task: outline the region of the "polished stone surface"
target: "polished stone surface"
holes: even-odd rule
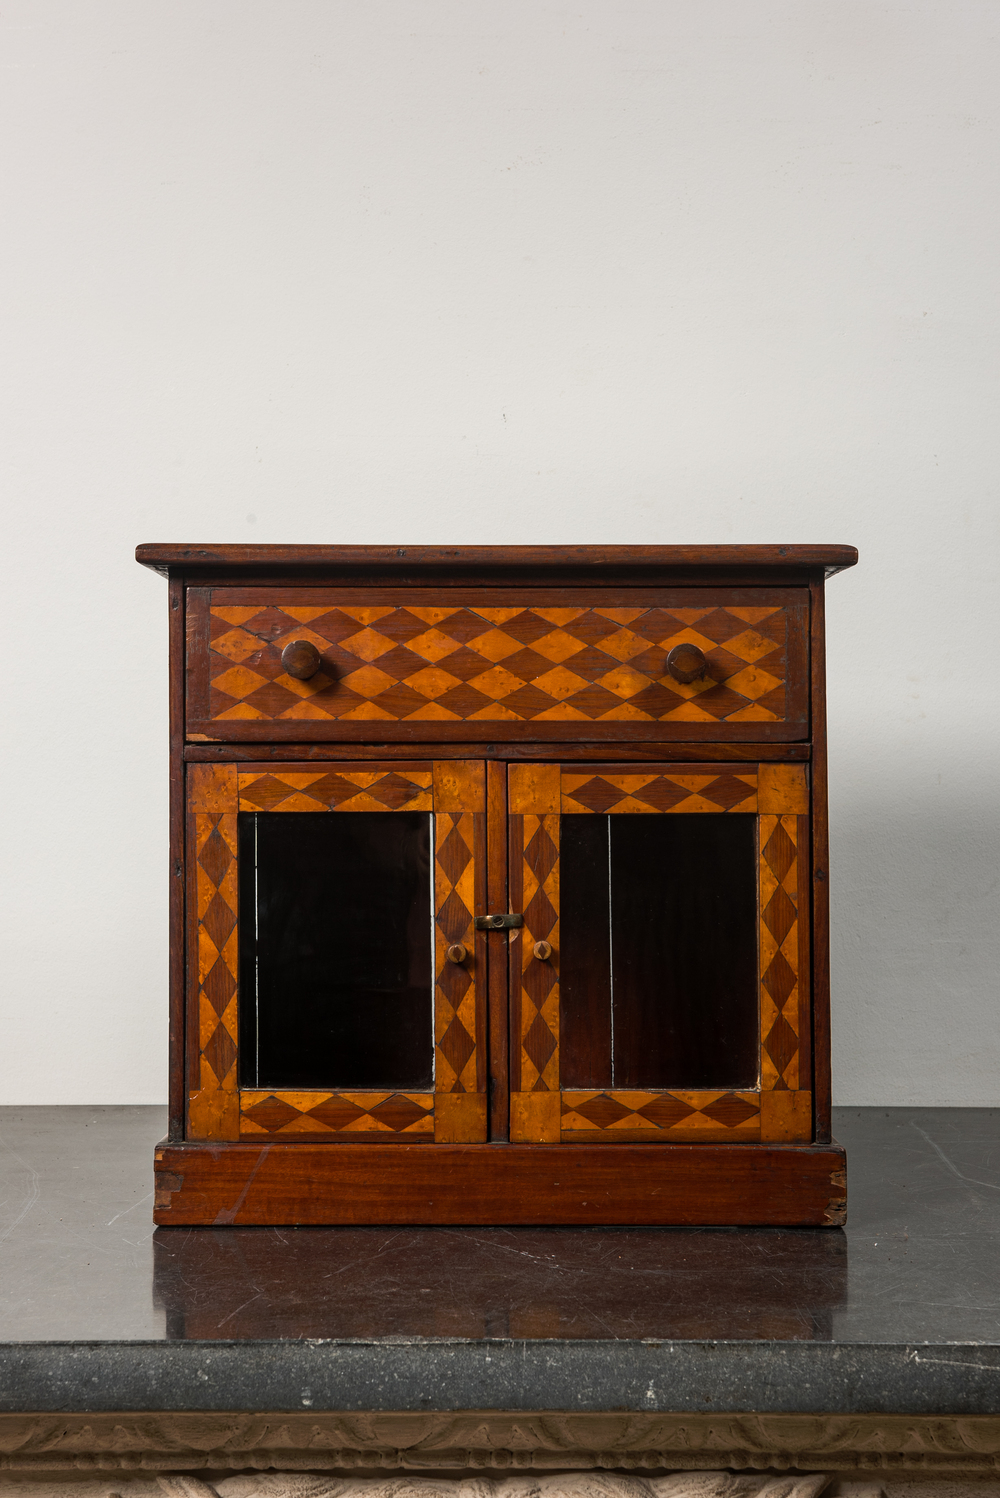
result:
[[[214,1407],[291,1408],[469,1408],[861,1408],[987,1410],[1000,1407],[1000,1110],[838,1109],[835,1132],[849,1151],[849,1227],[841,1230],[525,1229],[152,1229],[151,1155],[164,1121],[156,1108],[0,1109],[0,1362],[2,1407],[84,1408]],[[293,1344],[267,1350],[267,1378],[245,1344],[275,1339]],[[767,1404],[744,1393],[765,1378]]]

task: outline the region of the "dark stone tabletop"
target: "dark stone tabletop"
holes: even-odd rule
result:
[[[163,1110],[139,1107],[0,1108],[0,1411],[215,1410],[524,1410],[982,1414],[1000,1411],[1000,1109],[839,1109],[834,1132],[848,1150],[849,1227],[845,1230],[536,1229],[532,1228],[152,1229],[152,1148],[164,1130]]]

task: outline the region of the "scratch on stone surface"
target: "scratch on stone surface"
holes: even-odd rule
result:
[[[38,1173],[11,1148],[0,1135],[0,1144],[27,1174],[29,1178],[29,1182],[27,1198],[16,1216],[0,1234],[0,1242],[4,1241],[17,1227],[28,1214],[38,1200],[40,1193]]]
[[[973,1184],[995,1190],[1000,1190],[1000,1184],[984,1182],[975,1178],[967,1177],[957,1168],[940,1147],[915,1121],[910,1120],[910,1124],[931,1146],[951,1173],[960,1180],[969,1184]]]
[[[217,1329],[224,1325],[230,1319],[256,1300],[260,1298],[263,1292],[259,1292],[248,1300],[233,1310],[217,1324]]]
[[[134,1203],[129,1207],[116,1214],[109,1221],[106,1226],[110,1226],[121,1217],[128,1214],[153,1196],[153,1192],[150,1191],[138,1201]]]
[[[956,1359],[950,1359],[921,1356],[918,1350],[914,1349],[907,1354],[907,1359],[918,1364],[931,1364],[983,1370],[993,1373],[1000,1373],[1000,1364],[985,1364]]]

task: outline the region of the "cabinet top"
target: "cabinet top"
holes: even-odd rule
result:
[[[450,575],[462,581],[536,579],[546,575],[566,584],[573,579],[646,582],[668,581],[673,575],[731,574],[749,579],[750,575],[834,574],[857,563],[857,549],[847,545],[618,545],[472,546],[257,545],[196,543],[143,543],[136,548],[136,561],[164,575],[186,575],[193,579],[240,574],[258,579],[297,576],[304,580],[332,574],[361,582],[385,577],[401,582],[408,578],[439,579]]]

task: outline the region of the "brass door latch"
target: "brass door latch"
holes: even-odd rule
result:
[[[523,926],[523,918],[522,914],[507,913],[501,914],[500,913],[476,917],[474,923],[476,930],[507,930]]]

